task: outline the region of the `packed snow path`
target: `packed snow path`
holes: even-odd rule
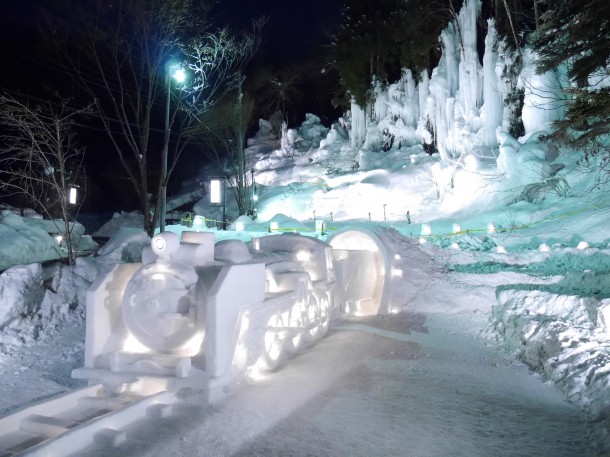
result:
[[[126,442],[117,449],[89,448],[79,455],[110,456],[175,456],[194,455],[217,456],[372,456],[492,456],[566,456],[597,455],[586,425],[577,408],[565,402],[554,387],[543,383],[523,366],[478,338],[449,330],[459,318],[444,316],[428,316],[404,313],[400,315],[342,321],[320,343],[259,383],[242,387],[238,393],[216,406],[204,407],[194,397],[177,409],[173,417],[128,429]]]
[[[116,447],[97,443],[76,455],[83,456],[285,456],[327,455],[474,456],[504,455],[512,456],[601,456],[596,435],[600,424],[590,424],[577,407],[567,403],[557,388],[544,382],[506,352],[496,347],[481,331],[489,327],[489,308],[496,302],[495,291],[498,284],[549,282],[550,278],[538,278],[511,271],[489,272],[451,272],[442,267],[454,253],[432,247],[421,250],[415,241],[400,236],[396,231],[380,227],[376,232],[403,275],[390,293],[401,297],[403,305],[398,314],[334,321],[327,337],[260,381],[242,384],[233,395],[211,406],[199,392],[180,393],[185,400],[175,405],[169,417],[145,419],[124,429],[126,441]],[[43,378],[50,366],[22,361],[27,367],[24,372],[5,366],[6,382],[21,385],[16,380]],[[76,336],[60,331],[62,338],[52,340],[66,349],[77,340],[79,345],[65,353],[73,355],[82,349],[82,334],[75,328]],[[12,409],[23,403],[18,399],[1,398],[0,405]],[[66,387],[67,374],[52,369],[54,379]]]

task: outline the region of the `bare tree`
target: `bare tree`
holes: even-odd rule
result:
[[[274,114],[279,113],[279,124],[273,126],[276,133],[279,135],[281,127],[281,122],[288,122],[289,118],[288,111],[298,102],[302,99],[303,94],[298,87],[302,80],[302,69],[293,66],[271,73],[267,74],[265,79],[259,83],[260,87],[258,92],[257,103],[259,110],[269,115],[273,119]]]
[[[248,178],[248,173],[245,152],[245,146],[247,129],[251,119],[254,105],[252,99],[244,95],[241,88],[243,80],[242,76],[238,73],[237,89],[229,95],[202,119],[201,124],[205,146],[208,153],[217,163],[220,168],[227,174],[230,186],[233,190],[240,215],[254,215],[254,182],[252,174]]]
[[[65,241],[69,263],[73,265],[76,255],[76,248],[72,233],[74,226],[70,214],[81,206],[76,202],[76,209],[69,199],[70,186],[77,184],[84,190],[84,170],[82,164],[85,150],[77,146],[75,142],[74,121],[77,116],[89,112],[89,108],[73,111],[68,109],[65,101],[57,105],[47,103],[36,107],[32,107],[12,97],[4,95],[0,97],[0,123],[5,127],[0,146],[0,188],[9,195],[19,195],[25,197],[40,212],[53,221],[57,230]]]
[[[80,1],[73,6],[82,10],[80,18],[87,25],[79,28],[79,36],[71,37],[69,33],[56,35],[63,63],[78,85],[92,99],[104,129],[111,141],[139,199],[147,233],[152,234],[159,218],[161,198],[184,149],[200,132],[199,119],[231,86],[229,78],[249,60],[257,46],[262,21],[255,22],[251,33],[239,36],[231,35],[227,30],[211,31],[206,16],[206,10],[195,6],[191,0],[124,0],[120,2],[109,2],[100,0],[94,9],[81,7]],[[168,75],[172,63],[180,65],[188,72],[189,81],[181,86],[174,86]],[[166,163],[166,173],[156,173]]]

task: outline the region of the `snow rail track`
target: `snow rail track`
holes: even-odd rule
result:
[[[64,456],[76,453],[97,441],[115,447],[126,440],[125,427],[144,418],[157,418],[166,417],[171,414],[173,404],[179,401],[179,395],[175,392],[163,391],[144,397],[132,394],[110,394],[100,383],[92,386],[69,392],[44,402],[23,409],[0,419],[0,457],[33,456]]]

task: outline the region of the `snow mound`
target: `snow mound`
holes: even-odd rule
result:
[[[82,261],[79,265],[72,267],[57,263],[43,268],[40,263],[12,268],[0,275],[0,294],[3,299],[0,305],[0,352],[9,352],[18,351],[21,346],[31,344],[43,336],[55,332],[64,322],[80,322],[84,321],[85,303],[85,294],[91,283],[98,273],[97,269]]]
[[[124,226],[117,229],[114,235],[102,248],[98,250],[97,255],[103,259],[104,263],[110,264],[113,263],[120,263],[141,262],[142,251],[144,247],[150,245],[150,237],[142,229]]]
[[[0,275],[0,321],[0,329],[2,329],[21,317],[34,311],[39,307],[44,295],[42,288],[43,278],[41,264],[29,264],[31,265],[16,266],[9,269]]]
[[[310,228],[306,225],[293,218],[287,216],[281,213],[278,213],[269,220],[269,224],[278,225],[274,228],[284,231],[288,231],[293,230],[293,231],[304,230],[310,230]]]
[[[582,406],[595,417],[607,413],[610,407],[610,316],[610,299],[604,298],[600,300],[594,296],[568,295],[552,292],[565,286],[551,285],[546,290],[538,286],[541,290],[524,290],[517,288],[499,288],[497,295],[498,304],[493,308],[492,322],[511,350],[516,351],[519,357],[534,370],[539,372],[559,386],[570,401]],[[607,274],[601,275],[590,274],[591,283],[596,283],[605,297],[610,296],[610,280]]]
[[[138,211],[126,212],[123,211],[114,213],[112,219],[107,222],[98,229],[94,236],[101,237],[112,237],[123,227],[127,227],[142,228],[144,225],[144,219],[142,214]]]
[[[0,246],[0,271],[13,266],[48,261],[67,257],[67,253],[51,234],[61,233],[62,221],[56,220],[45,220],[37,218],[22,217],[9,210],[2,210],[0,214],[0,238],[2,242]],[[90,249],[95,245],[89,237],[83,236],[84,226],[74,222],[71,235],[73,243],[81,249]]]

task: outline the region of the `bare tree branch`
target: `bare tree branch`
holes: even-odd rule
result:
[[[83,192],[85,179],[83,165],[84,149],[76,145],[73,127],[75,118],[91,111],[89,107],[74,111],[69,109],[66,101],[62,101],[58,108],[50,103],[33,107],[7,95],[1,95],[0,100],[0,123],[4,126],[5,130],[0,148],[0,189],[8,194],[24,196],[34,205],[35,209],[53,221],[59,233],[63,234],[66,245],[68,261],[73,264],[76,254],[76,248],[71,234],[74,226],[71,220],[72,209],[68,197],[70,185],[79,184]],[[62,226],[57,221],[58,216]]]

